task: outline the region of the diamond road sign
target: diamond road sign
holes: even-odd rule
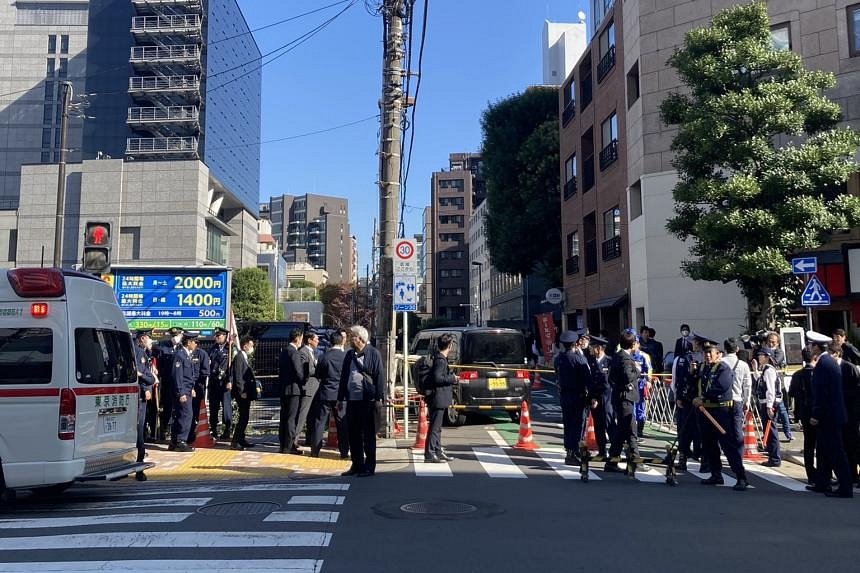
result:
[[[807,284],[801,296],[801,302],[802,306],[826,306],[831,304],[830,296],[824,286],[819,280],[816,275],[813,275]]]
[[[792,273],[797,275],[817,272],[817,257],[803,257],[801,258],[794,258],[791,263]]]

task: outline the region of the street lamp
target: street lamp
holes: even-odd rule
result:
[[[478,291],[478,327],[482,326],[482,271],[483,263],[476,261],[472,261],[471,265],[478,267],[479,274]]]

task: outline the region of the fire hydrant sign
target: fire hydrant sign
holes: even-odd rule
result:
[[[397,239],[395,245],[395,249],[393,261],[393,276],[417,276],[418,270],[417,250],[415,241],[412,239]]]

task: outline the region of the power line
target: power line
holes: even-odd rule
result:
[[[406,139],[410,124],[404,112],[401,122],[402,126],[399,174],[401,183],[400,192],[400,204],[401,204],[399,221],[398,237],[402,238],[405,237],[404,207],[406,196],[406,190],[404,176],[404,155],[403,151],[406,145]],[[414,0],[408,0],[406,11],[406,16],[408,20],[407,36],[408,40],[407,51],[406,79],[405,96],[407,103],[410,91],[413,47],[413,14]]]
[[[405,205],[406,195],[406,186],[411,166],[412,153],[414,144],[415,124],[415,112],[417,105],[422,76],[422,68],[426,34],[428,11],[428,0],[424,0],[421,37],[419,48],[417,78],[411,111],[410,128],[410,138],[408,156],[407,156],[405,173],[402,179],[402,194],[401,205]],[[401,207],[401,222],[403,219],[403,207]]]
[[[379,118],[379,113],[374,115],[350,122],[330,127],[280,138],[249,143],[208,149],[210,151],[241,148],[244,147],[251,147],[266,144],[298,139],[310,136],[329,132],[353,126]]]
[[[208,42],[208,46],[214,45],[219,43],[248,35],[285,23],[296,20],[309,15],[326,10],[326,9],[343,4],[351,0],[340,0],[340,1],[312,10],[290,17],[283,19],[273,23],[238,34],[224,38]]]

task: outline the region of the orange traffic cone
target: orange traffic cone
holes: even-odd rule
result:
[[[335,413],[333,411],[330,416],[329,425],[325,447],[330,448],[338,448],[338,439],[336,423],[335,417]]]
[[[412,447],[414,450],[425,450],[427,436],[429,429],[429,424],[427,416],[427,408],[424,402],[423,398],[419,398],[419,414],[418,429],[415,442]]]
[[[585,444],[588,449],[594,451],[598,450],[598,445],[596,440],[596,436],[593,418],[591,413],[589,413],[588,416],[586,428]]]
[[[758,450],[753,419],[752,412],[748,411],[745,418],[744,429],[744,440],[743,459],[751,461],[761,461],[764,457],[758,454]]]
[[[513,448],[531,450],[539,449],[539,446],[534,442],[530,423],[530,419],[528,403],[523,401],[521,409],[520,420],[521,420],[518,441]]]
[[[541,373],[535,371],[531,387],[531,390],[543,390]]]
[[[200,406],[195,440],[193,444],[195,448],[209,448],[215,445],[215,443],[210,434],[210,430],[208,420],[208,408],[205,400],[202,400]]]

